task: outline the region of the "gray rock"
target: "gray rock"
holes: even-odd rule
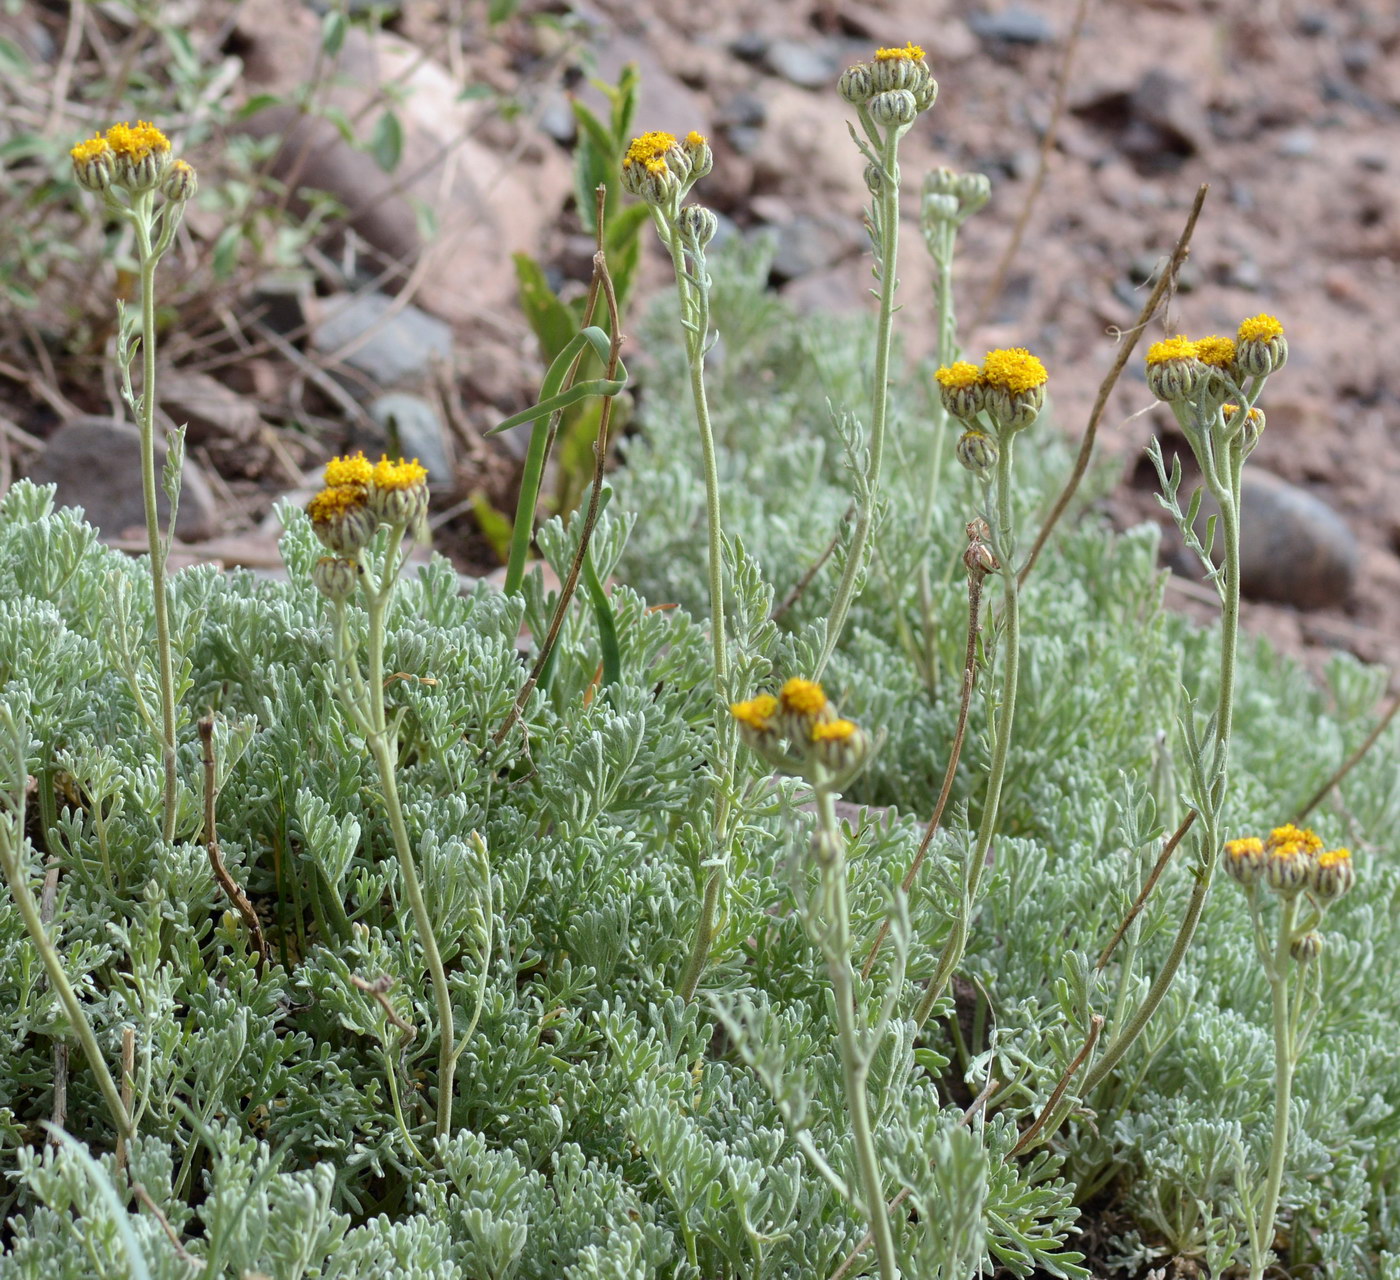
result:
[[[314,350],[327,356],[353,343],[358,344],[344,356],[344,363],[366,375],[382,386],[390,386],[427,375],[435,359],[448,359],[452,348],[451,327],[409,303],[390,316],[394,298],[376,291],[330,300],[311,330],[310,339]]]
[[[58,505],[82,507],[88,520],[110,540],[132,530],[144,530],[145,518],[140,462],[140,436],[138,428],[110,418],[85,416],[71,419],[51,437],[30,474],[35,483],[56,483]],[[185,459],[175,534],[183,541],[199,541],[215,536],[219,527],[217,507],[208,483],[197,463]],[[157,438],[155,452],[158,487],[166,455],[165,443]],[[161,522],[168,520],[169,507],[162,491],[157,499]]]
[[[789,221],[772,229],[775,234],[775,251],[771,267],[772,276],[780,283],[817,273],[858,253],[862,247],[862,232],[849,218],[832,215],[798,214]]]
[[[1286,604],[1304,610],[1344,607],[1352,594],[1360,552],[1358,540],[1340,516],[1315,495],[1251,464],[1244,469],[1241,508],[1241,593],[1249,599]],[[1208,514],[1205,503],[1197,526],[1203,535]]]
[[[1054,36],[1053,28],[1046,18],[1037,11],[1013,5],[997,13],[985,13],[972,16],[968,21],[973,33],[986,42],[996,41],[1011,44],[1036,45],[1050,41]]]
[[[828,46],[808,41],[780,39],[771,42],[763,52],[763,61],[768,70],[795,85],[809,89],[827,88],[834,84],[841,71],[840,60],[835,50]]]
[[[454,470],[445,427],[433,405],[419,396],[401,392],[391,392],[377,398],[368,408],[369,415],[385,434],[375,445],[406,458],[416,458],[428,470],[430,486],[451,485]]]
[[[187,443],[196,444],[217,440],[246,443],[254,437],[262,426],[262,419],[255,404],[206,374],[181,370],[170,370],[161,375],[158,385],[160,407],[173,422],[187,426]]]
[[[1281,157],[1293,159],[1304,158],[1314,153],[1317,147],[1317,135],[1311,130],[1304,127],[1290,131],[1281,138],[1277,147],[1277,152]]]

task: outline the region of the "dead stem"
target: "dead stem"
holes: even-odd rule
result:
[[[1173,853],[1192,826],[1199,814],[1195,809],[1191,809],[1177,829],[1166,842],[1146,882],[1115,933],[1103,950],[1096,963],[1096,968],[1102,971],[1129,927],[1141,912]]]
[[[198,723],[198,731],[201,739],[205,805],[204,824],[205,841],[212,872],[226,895],[239,913],[250,935],[257,955],[256,968],[260,976],[268,961],[267,947],[260,921],[252,904],[224,865],[217,837],[216,812],[217,793],[216,764],[213,742],[214,722],[212,716],[205,716]]]

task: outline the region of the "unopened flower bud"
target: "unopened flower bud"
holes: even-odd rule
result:
[[[705,136],[692,130],[681,143],[681,149],[685,156],[688,166],[688,182],[692,183],[709,174],[713,167],[713,155]]]
[[[958,462],[969,471],[980,478],[990,475],[998,460],[999,450],[997,442],[989,433],[976,429],[970,429],[962,434],[957,443],[955,452]]]
[[[684,242],[702,250],[714,237],[718,228],[718,218],[714,212],[700,204],[692,204],[683,208],[678,216],[677,225]]]
[[[865,184],[871,195],[877,198],[881,196],[885,189],[885,172],[882,166],[872,163],[867,163],[864,170],[864,178]]]
[[[177,160],[170,167],[161,184],[162,194],[171,201],[183,203],[194,197],[198,189],[197,171],[185,160]]]
[[[980,173],[966,173],[958,176],[955,193],[961,207],[961,215],[964,220],[977,212],[988,203],[991,193],[991,183],[987,175]]]
[[[1227,403],[1221,406],[1222,417],[1228,433],[1233,436],[1237,431],[1242,435],[1247,451],[1254,447],[1266,424],[1265,416],[1262,410],[1251,407],[1242,421],[1238,420],[1239,406],[1231,403]]]
[[[358,584],[361,567],[357,561],[344,558],[326,556],[318,559],[312,569],[312,581],[321,594],[334,602],[344,602],[352,596]]]
[[[852,105],[863,107],[873,94],[870,65],[863,63],[858,63],[844,70],[838,82],[838,92],[843,99]]]
[[[914,95],[906,90],[890,90],[874,95],[869,101],[867,105],[871,118],[878,124],[890,127],[909,126],[918,116],[918,107]]]
[[[947,222],[956,223],[960,222],[960,208],[958,198],[952,194],[925,193],[921,205],[921,223],[926,229],[939,222]]]
[[[1290,944],[1290,954],[1301,966],[1316,960],[1320,955],[1323,949],[1323,938],[1321,934],[1314,930],[1294,938]]]

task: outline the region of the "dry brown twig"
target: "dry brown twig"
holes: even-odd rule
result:
[[[257,971],[260,975],[268,962],[267,944],[256,911],[243,891],[225,867],[218,841],[216,819],[217,784],[213,737],[214,722],[212,716],[204,716],[197,724],[202,747],[202,759],[205,789],[205,818],[204,835],[212,872],[226,895],[239,913],[250,935],[257,957]]]

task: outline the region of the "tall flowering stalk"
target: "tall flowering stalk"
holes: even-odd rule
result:
[[[187,203],[197,191],[196,171],[185,161],[172,159],[170,140],[151,123],[140,122],[134,127],[122,122],[70,150],[76,181],[87,190],[102,196],[108,213],[125,221],[134,231],[139,262],[140,306],[139,336],[123,302],[118,302],[118,360],[125,398],[137,422],[140,435],[141,468],[153,601],[162,720],[160,738],[164,785],[162,835],[165,841],[173,840],[177,806],[177,713],[166,584],[167,541],[162,539],[158,519],[155,462],[156,359],[155,268],[173,240]],[[183,441],[174,441],[167,490],[170,503],[170,526],[173,531],[178,504],[179,464]],[[133,386],[131,372],[138,346],[142,361],[142,386],[138,395]]]
[[[1356,876],[1349,849],[1327,850],[1314,831],[1287,824],[1270,832],[1267,838],[1247,837],[1228,841],[1224,847],[1226,869],[1244,891],[1251,917],[1258,961],[1270,984],[1275,1058],[1274,1119],[1268,1164],[1263,1185],[1252,1191],[1246,1188],[1241,1157],[1241,1198],[1250,1250],[1249,1280],[1261,1280],[1270,1258],[1288,1146],[1293,1078],[1320,1002],[1319,958],[1324,947],[1323,936],[1315,930],[1329,907],[1352,889]],[[1280,901],[1278,925],[1271,940],[1263,915],[1263,889],[1271,891]],[[1296,970],[1297,986],[1291,987]]]
[[[963,892],[952,931],[914,1016],[921,1026],[945,990],[964,953],[988,855],[997,826],[1013,728],[1019,680],[1020,645],[1019,591],[1012,483],[1014,444],[1017,434],[1034,423],[1043,409],[1048,375],[1042,362],[1023,347],[989,351],[981,367],[964,360],[939,369],[936,375],[945,411],[964,428],[955,450],[958,461],[982,483],[986,515],[970,552],[969,571],[987,574],[1000,570],[1003,593],[997,649],[1001,666],[1001,684],[993,721],[993,748],[980,822],[964,873]]]
[[[1223,844],[1222,822],[1227,791],[1240,601],[1240,514],[1243,465],[1258,443],[1266,421],[1256,403],[1270,374],[1283,366],[1289,353],[1282,325],[1272,316],[1262,314],[1241,322],[1235,339],[1215,334],[1195,341],[1181,335],[1152,344],[1146,355],[1148,388],[1171,409],[1200,467],[1202,484],[1218,506],[1222,548],[1218,567],[1194,528],[1199,497],[1182,510],[1176,497],[1182,480],[1179,460],[1169,468],[1156,441],[1149,448],[1162,488],[1161,502],[1172,514],[1187,546],[1195,552],[1221,601],[1220,669],[1209,742],[1201,742],[1189,706],[1183,719],[1192,786],[1201,820],[1193,826],[1194,879],[1186,911],[1164,962],[1142,1002],[1116,1034],[1084,1081],[1086,1093],[1103,1081],[1140,1034],[1170,988],[1199,923]]]
[[[815,674],[821,676],[840,640],[861,578],[879,491],[887,424],[889,372],[895,305],[899,235],[899,143],[920,114],[934,106],[939,88],[925,61],[924,49],[910,43],[902,48],[878,48],[870,62],[854,64],[841,75],[838,88],[842,98],[856,110],[861,133],[852,128],[852,137],[866,161],[865,180],[871,196],[868,221],[876,274],[880,282],[870,435],[857,485],[855,523],[842,572],[828,615],[825,635]]]
[[[325,470],[326,487],[313,498],[307,508],[314,532],[332,554],[318,559],[312,571],[313,582],[333,608],[333,647],[338,699],[375,761],[401,875],[432,984],[439,1029],[439,1053],[436,1131],[439,1137],[449,1134],[456,1063],[464,1046],[456,1045],[451,993],[420,879],[397,785],[398,736],[388,717],[385,702],[386,619],[405,557],[406,535],[421,529],[427,510],[427,472],[416,460],[391,462],[384,457],[375,465],[359,454],[331,459]],[[351,636],[349,604],[360,602],[368,619],[364,671],[360,663],[358,641]]]
[[[725,613],[722,516],[716,450],[705,384],[705,357],[715,339],[710,332],[710,279],[705,250],[717,231],[716,214],[699,204],[681,206],[693,184],[712,170],[713,156],[704,136],[692,131],[681,141],[668,132],[652,131],[633,139],[622,161],[622,186],[646,203],[658,234],[671,257],[678,292],[693,404],[700,440],[706,495],[709,595],[712,655],[716,696],[721,705],[731,696]],[[685,1000],[693,998],[707,964],[728,874],[729,807],[736,753],[736,736],[726,716],[718,717],[715,759],[716,787],[710,864],[691,948],[679,988]]]
[[[804,777],[812,786],[817,821],[810,844],[808,866],[816,870],[816,885],[797,903],[810,937],[822,953],[830,976],[852,1143],[861,1187],[859,1210],[866,1219],[876,1255],[881,1280],[899,1280],[898,1259],[875,1140],[868,1088],[870,1071],[902,990],[906,946],[901,935],[883,1003],[875,1016],[857,999],[855,968],[852,959],[846,845],[834,806],[840,791],[863,770],[872,752],[871,738],[860,726],[838,714],[819,683],[797,678],[787,680],[776,697],[768,693],[730,706],[745,742],[777,771]]]

